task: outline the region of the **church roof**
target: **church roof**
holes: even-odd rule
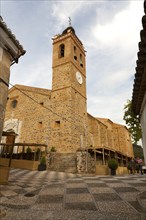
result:
[[[109,119],[107,118],[103,118],[97,117],[95,118],[103,122],[108,122],[112,124],[114,123]]]
[[[61,36],[66,34],[71,33],[75,36],[80,43],[82,45],[83,45],[81,41],[77,36],[75,32],[75,30],[72,26],[68,26],[62,33]]]
[[[129,129],[124,125],[119,124],[117,123],[113,123],[113,126],[119,128],[117,127],[122,128],[124,128],[129,131]]]
[[[97,120],[99,119],[93,116],[87,112],[87,117],[89,117],[98,122],[98,123],[104,125],[107,129],[107,126],[103,121],[99,120]]]
[[[16,84],[17,85],[15,85],[9,89],[9,95],[12,91],[16,90],[21,91],[21,90],[26,91],[37,93],[45,95],[50,95],[51,92],[52,91],[47,89],[41,88],[28,86]]]
[[[62,36],[66,35],[70,33],[74,36],[75,36],[79,43],[83,46],[83,44],[76,34],[75,31],[75,30],[72,26],[68,26],[62,33],[61,35],[59,34],[57,34],[53,37],[51,38],[54,40],[58,39]]]
[[[62,33],[63,34],[68,34],[66,33],[71,32],[75,34],[75,31],[73,27],[71,26],[67,27]]]

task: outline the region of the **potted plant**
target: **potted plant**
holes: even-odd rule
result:
[[[26,150],[26,158],[27,160],[31,160],[32,158],[32,150],[29,146]]]
[[[44,156],[43,155],[40,161],[40,164],[38,166],[38,171],[41,171],[46,170],[46,166],[47,168],[46,163],[46,157]]]
[[[36,156],[35,160],[38,161],[39,160],[41,155],[41,151],[39,147],[36,151]]]
[[[56,152],[56,151],[55,147],[52,146],[50,150],[50,152]]]
[[[116,175],[116,170],[118,167],[118,163],[116,159],[115,158],[111,158],[108,162],[108,166],[111,170],[111,175]]]
[[[127,167],[127,168],[130,174],[132,171],[132,170],[130,162],[128,162]]]

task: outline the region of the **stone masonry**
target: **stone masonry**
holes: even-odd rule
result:
[[[53,147],[57,150],[53,160],[49,165],[49,169],[53,169],[58,171],[79,172],[86,171],[86,153],[88,148],[92,149],[93,151],[104,148],[115,152],[115,151],[129,158],[133,156],[132,146],[129,132],[126,127],[112,122],[110,119],[96,118],[87,113],[86,82],[86,63],[84,46],[75,33],[73,27],[69,27],[60,34],[53,37],[53,61],[52,86],[52,90],[37,88],[21,85],[16,85],[9,90],[5,120],[4,131],[12,130],[17,134],[15,142],[40,143],[48,145],[48,152]],[[88,171],[94,172],[95,166],[94,158],[88,152]],[[6,142],[6,138],[3,138],[3,142]]]

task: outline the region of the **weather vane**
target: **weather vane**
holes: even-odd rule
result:
[[[67,17],[69,18],[69,26],[71,26],[71,17]]]

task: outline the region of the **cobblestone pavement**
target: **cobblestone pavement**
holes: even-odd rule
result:
[[[76,219],[85,220],[127,220],[146,220],[146,174],[142,175],[138,174],[133,175],[111,176],[85,176],[48,171],[32,171],[15,169],[10,170],[9,185],[0,185],[0,219],[3,220],[78,220]]]

